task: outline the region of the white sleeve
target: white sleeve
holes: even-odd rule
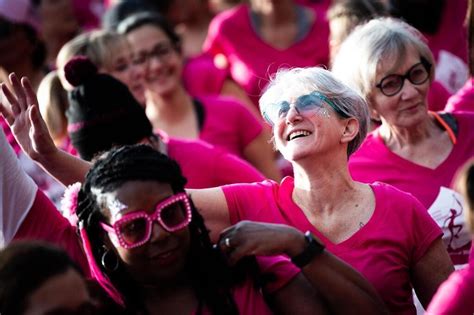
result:
[[[0,248],[6,246],[12,239],[18,230],[25,218],[34,202],[37,190],[37,187],[33,180],[24,172],[16,155],[8,142],[1,127],[0,129]]]

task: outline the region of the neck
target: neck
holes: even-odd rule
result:
[[[176,91],[167,95],[159,95],[155,93],[151,92],[147,95],[146,108],[146,112],[149,119],[153,121],[154,119],[165,120],[171,122],[176,120],[180,120],[188,111],[193,109],[193,101],[190,95],[186,92],[181,85]]]
[[[406,128],[401,128],[389,125],[384,120],[378,130],[379,134],[385,142],[386,146],[393,150],[402,149],[409,146],[413,147],[420,144],[438,134],[444,132],[436,124],[433,118],[429,117],[422,122]]]
[[[295,13],[296,4],[292,1],[282,0],[277,2],[253,1],[251,4],[251,9],[259,18],[262,24],[262,26],[281,25],[290,23],[294,23],[296,19],[296,11]]]
[[[330,158],[327,163],[313,160],[305,165],[301,163],[293,163],[293,167],[295,180],[293,195],[293,200],[303,209],[315,209],[310,211],[327,212],[333,212],[342,201],[342,196],[350,196],[352,192],[357,189],[358,184],[352,180],[347,167],[347,158],[341,159]]]

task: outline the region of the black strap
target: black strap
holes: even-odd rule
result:
[[[452,130],[456,137],[458,136],[458,124],[456,119],[452,113],[444,112],[440,112],[439,115],[446,123]]]
[[[197,116],[198,122],[198,127],[199,131],[201,131],[203,127],[205,118],[205,112],[203,104],[198,100],[197,99],[193,99],[194,110],[195,110]]]

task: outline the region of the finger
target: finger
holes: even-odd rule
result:
[[[47,128],[41,116],[39,109],[37,105],[33,105],[28,108],[28,112],[29,120],[31,125],[30,130],[31,136],[32,134],[34,141],[38,140],[43,136],[47,129],[45,128]]]
[[[32,87],[31,83],[27,77],[23,77],[21,81],[22,86],[24,91],[25,91],[26,96],[27,106],[34,105],[38,105],[38,103],[37,96]]]
[[[4,93],[0,93],[0,112],[3,117],[4,117],[10,127],[14,122],[14,118],[13,114],[9,108],[5,105],[5,101],[3,100],[6,100],[3,94]]]
[[[2,83],[1,86],[2,92],[8,102],[9,102],[13,116],[15,116],[15,117],[21,113],[21,109],[18,105],[18,103],[16,98],[5,83]]]
[[[24,92],[23,88],[18,78],[15,73],[11,73],[9,76],[11,85],[12,85],[14,91],[18,101],[17,103],[18,105],[22,111],[26,110],[27,105],[26,100],[26,96]]]

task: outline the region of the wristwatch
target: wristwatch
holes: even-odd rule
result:
[[[304,235],[306,243],[305,249],[299,254],[291,258],[292,263],[296,265],[297,267],[302,268],[312,261],[314,257],[319,255],[323,252],[325,248],[324,244],[323,244],[316,240],[313,234],[308,230]]]

